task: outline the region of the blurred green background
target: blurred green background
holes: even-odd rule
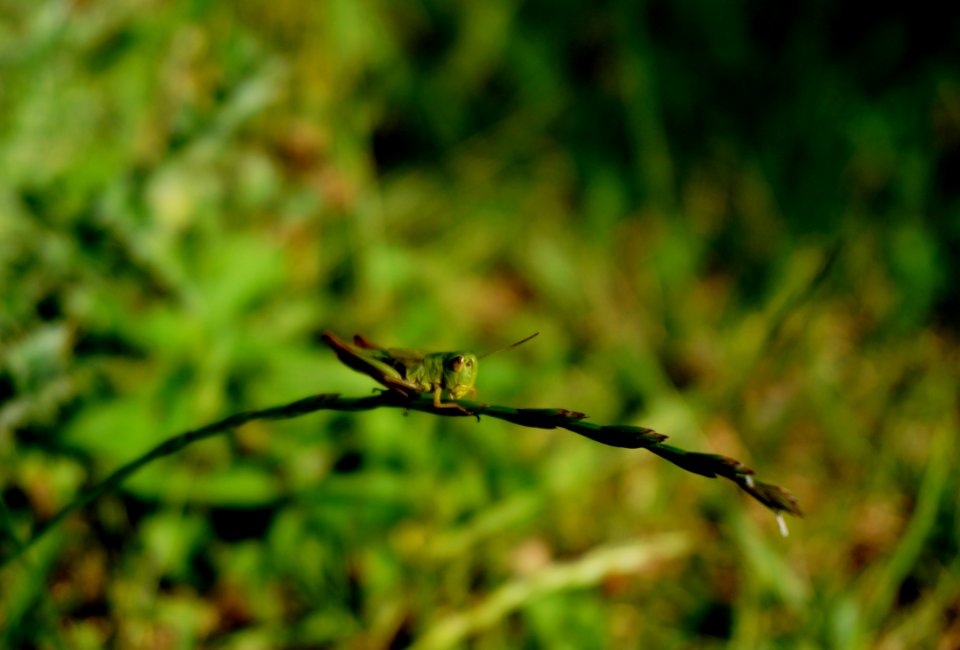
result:
[[[13,648],[874,648],[960,648],[960,474],[956,470],[960,383],[960,11],[947,4],[913,12],[850,3],[646,2],[478,2],[113,0],[0,2],[0,558],[79,493],[170,435],[237,411],[274,405],[317,392],[368,395],[374,382],[341,366],[318,338],[327,329],[396,346],[486,351],[540,330],[538,340],[482,362],[479,399],[493,403],[584,410],[597,422],[652,426],[683,448],[732,455],[796,494],[806,514],[782,540],[770,514],[727,482],[702,480],[641,451],[607,448],[570,433],[388,410],[252,424],[153,464],[58,528],[27,556],[0,569],[0,647]]]

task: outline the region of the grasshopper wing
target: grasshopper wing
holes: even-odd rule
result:
[[[424,353],[417,350],[397,348],[384,348],[367,339],[361,335],[355,334],[353,340],[355,346],[371,352],[359,352],[364,356],[368,356],[395,369],[402,378],[409,380],[411,371],[421,368],[425,357]]]
[[[354,345],[358,347],[366,349],[373,350],[386,351],[383,347],[375,344],[364,337],[362,335],[356,334],[353,338]]]
[[[354,339],[356,347],[343,342],[330,332],[325,332],[322,336],[322,341],[333,350],[341,362],[352,369],[369,376],[386,387],[408,397],[420,392],[418,385],[406,379],[406,364],[394,359],[389,352],[371,343],[358,335]]]
[[[411,371],[421,368],[425,357],[424,353],[417,350],[397,348],[384,348],[367,339],[361,335],[356,334],[353,339],[354,347],[363,348],[364,352],[359,352],[362,356],[369,357],[387,365],[396,370],[402,378],[409,380]]]

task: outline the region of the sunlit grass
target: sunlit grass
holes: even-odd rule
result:
[[[481,647],[952,647],[956,642],[959,475],[950,469],[958,431],[957,203],[949,182],[959,129],[960,83],[936,15],[923,25],[878,11],[852,20],[844,9],[672,6],[483,3],[459,8],[438,3],[108,2],[0,3],[0,557],[10,558],[35,530],[57,523],[35,549],[0,572],[0,647]],[[328,328],[417,349],[490,349],[538,330],[538,339],[482,367],[478,401],[531,409],[561,407],[591,414],[590,422],[653,428],[678,447],[737,459],[795,493],[806,513],[782,539],[766,510],[726,482],[700,481],[647,454],[606,447],[566,432],[384,409],[249,423],[238,431],[173,453],[60,521],[53,518],[125,463],[198,423],[315,393],[366,394],[372,382],[340,366],[319,339]]]

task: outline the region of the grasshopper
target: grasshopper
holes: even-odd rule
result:
[[[388,389],[408,398],[420,393],[432,393],[434,408],[455,408],[467,414],[473,414],[456,402],[443,402],[441,398],[445,390],[452,400],[459,400],[466,395],[475,396],[477,392],[475,385],[479,360],[493,353],[513,348],[534,338],[538,333],[505,347],[479,356],[468,352],[443,352],[425,353],[415,350],[380,347],[359,335],[354,336],[352,345],[340,340],[330,332],[325,332],[322,337],[323,342],[333,350],[341,362],[357,371],[368,375]]]

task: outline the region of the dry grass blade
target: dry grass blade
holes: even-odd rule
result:
[[[531,575],[520,577],[504,585],[466,611],[457,612],[443,618],[425,633],[412,647],[418,650],[439,650],[459,646],[467,637],[492,627],[502,619],[526,604],[553,593],[573,589],[589,587],[600,583],[608,576],[642,572],[652,565],[685,555],[690,547],[690,541],[681,535],[671,534],[622,546],[597,548],[576,561],[551,564]]]
[[[408,399],[393,392],[385,392],[377,395],[360,398],[343,397],[336,393],[318,394],[280,406],[234,414],[211,424],[175,435],[141,456],[119,468],[103,480],[78,496],[53,517],[35,528],[29,539],[0,561],[0,567],[7,565],[32,547],[45,533],[59,525],[66,517],[89,504],[102,495],[118,487],[134,473],[154,460],[174,454],[193,443],[225,432],[255,420],[288,419],[323,410],[356,411],[380,408],[396,408],[421,411],[437,415],[460,417],[485,415],[527,427],[544,429],[563,428],[610,446],[635,449],[644,448],[687,471],[711,478],[719,476],[733,481],[742,489],[777,515],[782,531],[784,527],[779,513],[786,512],[800,517],[801,512],[795,498],[784,488],[752,480],[753,471],[738,461],[721,455],[692,452],[662,444],[667,437],[648,428],[622,425],[599,425],[585,421],[585,414],[565,409],[523,409],[461,401],[462,406],[469,412],[439,408],[427,397]]]

